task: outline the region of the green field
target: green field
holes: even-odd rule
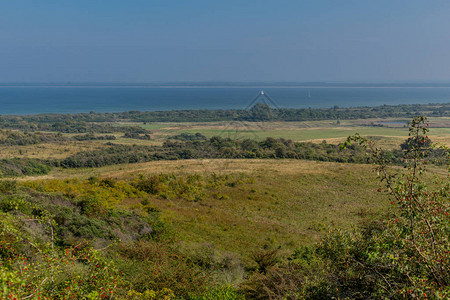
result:
[[[320,142],[324,140],[331,143],[337,143],[341,142],[351,135],[358,133],[364,136],[373,136],[385,138],[385,140],[379,142],[391,148],[399,145],[404,140],[408,133],[408,128],[396,122],[404,122],[406,125],[407,119],[395,119],[379,120],[381,119],[367,120],[361,120],[342,120],[338,126],[335,121],[280,122],[250,123],[232,122],[180,123],[157,123],[147,124],[139,123],[138,125],[146,129],[151,130],[154,143],[160,143],[169,137],[175,135],[182,133],[200,133],[208,137],[217,136],[242,139],[251,139],[262,140],[268,137],[290,139],[294,141],[307,141]],[[431,118],[430,123],[431,132],[429,137],[438,142],[446,144],[450,144],[450,118]],[[369,125],[383,122],[383,126],[369,126]],[[123,125],[136,125],[136,123],[120,123]],[[388,122],[394,122],[392,125]]]

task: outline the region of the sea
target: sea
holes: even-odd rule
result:
[[[450,102],[450,87],[311,87],[195,87],[181,87],[103,86],[0,86],[0,115],[14,115],[52,113],[110,112],[135,111],[197,110],[202,109],[244,109],[253,103],[256,97],[263,91],[270,99],[264,98],[265,102],[272,106],[282,108],[328,108],[336,106],[347,107],[411,104],[446,103]]]

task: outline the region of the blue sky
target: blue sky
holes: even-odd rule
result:
[[[379,81],[450,81],[450,1],[444,0],[392,0],[292,1],[244,0],[210,1],[183,0],[88,0],[3,0],[0,4],[0,82],[111,82],[210,81],[354,81],[358,82]]]

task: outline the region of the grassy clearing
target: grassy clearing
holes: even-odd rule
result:
[[[164,199],[156,196],[149,199],[150,206],[161,211],[163,220],[171,224],[181,240],[188,244],[213,244],[222,250],[236,253],[246,261],[251,254],[261,249],[271,249],[281,247],[280,252],[290,252],[297,248],[317,241],[326,231],[328,226],[333,225],[343,228],[348,228],[354,224],[363,223],[380,215],[388,200],[377,192],[378,183],[370,166],[291,160],[188,160],[186,161],[161,161],[123,166],[114,166],[95,169],[52,171],[48,176],[36,177],[32,179],[73,178],[85,178],[92,176],[130,180],[140,174],[151,174],[172,173],[182,176],[197,174],[207,177],[212,174],[242,176],[251,179],[234,187],[226,186],[210,191],[207,197],[198,202],[181,199]],[[140,205],[141,199],[125,199],[121,204],[127,206]]]
[[[226,188],[221,194],[226,195],[225,199],[210,198],[198,203],[180,201],[171,203],[161,199],[155,199],[152,204],[163,211],[184,240],[199,243],[212,243],[222,249],[248,255],[258,249],[281,247],[282,250],[291,250],[316,241],[326,230],[330,224],[345,228],[366,220],[379,213],[386,202],[379,200],[376,190],[378,184],[367,166],[343,165],[299,161],[287,161],[281,164],[277,161],[270,161],[264,165],[250,164],[251,168],[243,171],[251,177],[255,178],[254,182],[238,188]],[[244,168],[237,162],[228,162],[231,169]],[[228,171],[225,165],[222,172]]]

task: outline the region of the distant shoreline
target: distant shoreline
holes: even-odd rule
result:
[[[308,108],[353,107],[410,104],[450,103],[450,87],[426,87],[373,86],[369,87],[361,86],[289,86],[195,86],[191,85],[167,86],[85,85],[0,85],[0,115],[55,113],[109,112],[140,111],[202,110],[233,109],[241,109],[249,106],[262,89],[270,98],[270,102],[276,107],[301,109]]]
[[[149,83],[105,82],[38,82],[34,83],[30,82],[0,82],[0,88],[5,87],[18,87],[22,88],[29,87],[40,87],[79,88],[450,88],[450,82],[432,83],[423,82],[411,83],[389,83],[385,82],[375,83],[360,83],[350,82],[346,83],[328,82],[247,82],[249,83],[241,82],[157,82]]]
[[[245,88],[258,89],[268,88],[275,89],[293,89],[297,88],[320,89],[341,89],[369,89],[384,88],[382,89],[391,88],[418,88],[422,89],[427,88],[433,89],[440,88],[449,90],[450,86],[181,86],[127,86],[117,85],[119,86],[111,85],[92,86],[88,85],[1,85],[0,83],[0,88],[125,88],[148,89],[167,88],[192,89],[196,88],[205,89],[218,89],[222,88],[233,89],[247,89]]]

